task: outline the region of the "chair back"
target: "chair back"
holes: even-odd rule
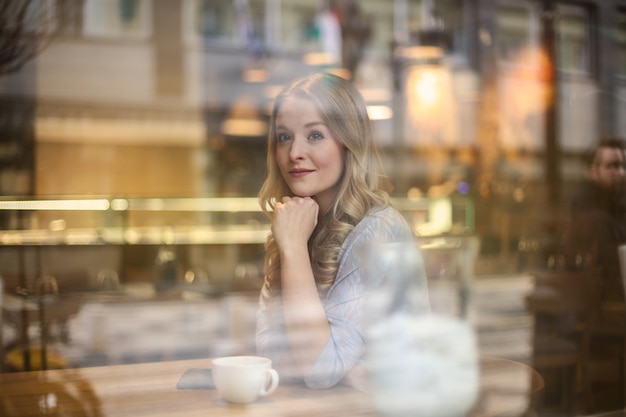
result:
[[[575,313],[584,317],[591,312],[589,310],[598,305],[602,290],[602,283],[600,277],[600,272],[598,268],[590,268],[579,270],[547,269],[534,272],[535,283],[533,294],[548,302],[543,308],[554,313]]]

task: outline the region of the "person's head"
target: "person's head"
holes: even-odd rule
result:
[[[379,186],[382,171],[364,101],[354,86],[348,80],[326,73],[315,73],[292,82],[276,97],[269,126],[267,163],[268,175],[259,193],[259,199],[262,210],[271,218],[276,201],[280,202],[283,196],[316,196],[319,205],[321,218],[309,242],[311,262],[317,284],[322,288],[328,288],[335,279],[341,245],[354,226],[375,206],[385,206],[389,204],[388,194]],[[274,240],[270,233],[266,246],[265,272],[267,282],[280,286],[280,257]]]
[[[320,72],[298,79],[286,87],[276,97],[270,120],[267,161],[268,176],[259,195],[263,210],[273,209],[274,204],[284,196],[315,196],[323,211],[337,210],[342,201],[358,198],[371,201],[379,193],[380,165],[365,104],[361,96],[352,83],[338,76]]]
[[[597,184],[606,189],[618,190],[623,187],[626,175],[625,166],[626,161],[625,152],[625,143],[621,140],[617,138],[607,138],[601,140],[589,155],[587,160],[590,179]]]

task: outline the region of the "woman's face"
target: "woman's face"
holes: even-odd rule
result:
[[[297,97],[289,97],[281,105],[278,111],[275,122],[276,128],[276,159],[282,176],[293,194],[303,197],[308,196],[316,198],[322,214],[329,209],[336,197],[340,181],[344,168],[345,148],[331,133],[324,123],[320,113],[312,101]]]

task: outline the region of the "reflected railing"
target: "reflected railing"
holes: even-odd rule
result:
[[[269,222],[262,212],[256,197],[208,198],[103,198],[21,199],[0,199],[0,217],[4,224],[0,232],[0,245],[93,245],[116,244],[162,244],[165,231],[173,235],[169,238],[176,244],[263,244],[268,236]],[[393,203],[405,216],[418,236],[459,235],[471,234],[474,229],[474,206],[469,198],[444,197],[440,198],[393,198]]]

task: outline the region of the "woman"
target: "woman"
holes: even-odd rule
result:
[[[311,388],[329,388],[340,382],[364,389],[362,361],[365,349],[366,301],[367,290],[384,284],[386,276],[365,279],[364,256],[368,244],[390,241],[413,241],[413,233],[401,214],[391,207],[387,193],[380,187],[381,175],[370,123],[362,97],[351,83],[339,77],[325,73],[317,73],[295,81],[277,96],[271,116],[267,158],[268,174],[259,196],[261,206],[272,222],[272,231],[266,244],[265,281],[261,294],[257,325],[257,353],[271,358],[283,381],[291,377],[300,378]],[[417,276],[423,292],[418,302],[405,301],[397,308],[414,311],[429,311],[425,275]]]

